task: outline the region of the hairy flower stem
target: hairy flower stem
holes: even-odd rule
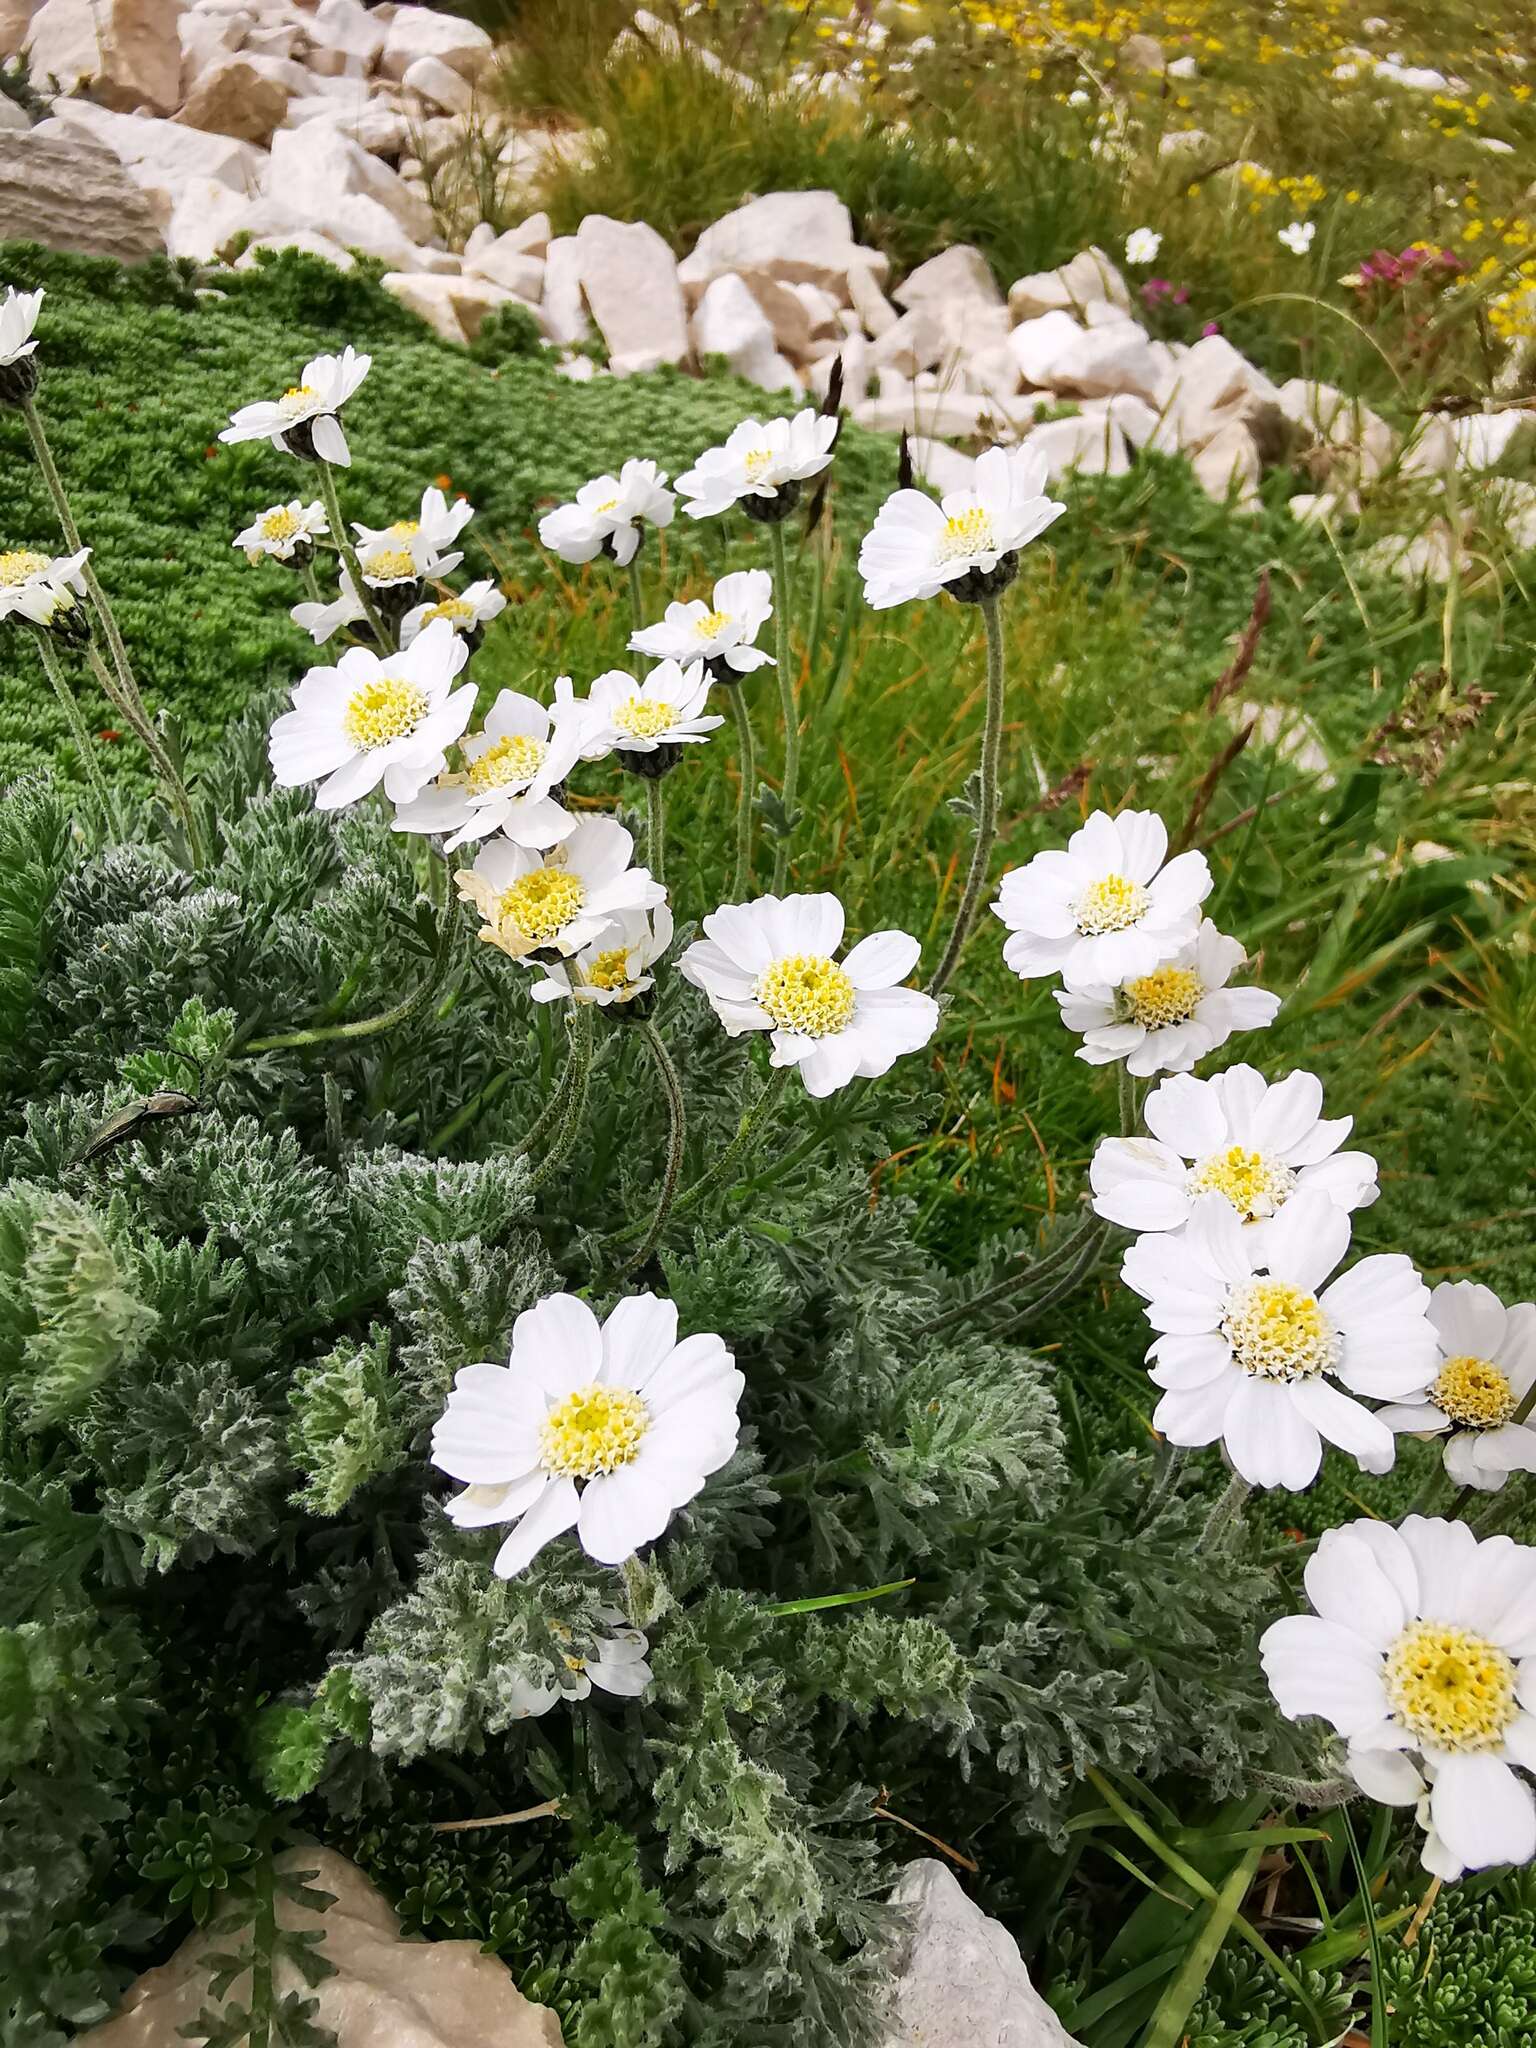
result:
[[[1118,1071],[1118,1100],[1121,1137],[1128,1137],[1135,1135],[1138,1123],[1138,1109],[1136,1083],[1129,1071],[1127,1063],[1121,1060]]]
[[[980,600],[987,640],[986,706],[980,766],[980,803],[969,870],[960,903],[940,963],[926,990],[931,996],[940,996],[956,969],[985,894],[996,831],[1000,789],[1005,702],[1005,669],[999,593]]]
[[[672,1206],[673,1216],[685,1215],[713,1191],[731,1180],[748,1156],[760,1130],[780,1100],[790,1069],[772,1069],[762,1090],[741,1117],[736,1136],[705,1171],[678,1196]],[[633,1228],[617,1234],[619,1240],[634,1234]]]
[[[1002,1334],[1011,1337],[1070,1295],[1089,1277],[1098,1260],[1107,1226],[1101,1224],[1085,1240],[1078,1256],[1068,1270],[1044,1293],[1028,1304],[1019,1315],[1007,1324]]]
[[[1236,1517],[1252,1489],[1250,1484],[1240,1473],[1234,1472],[1225,1491],[1210,1513],[1195,1546],[1196,1552],[1202,1552],[1217,1544]]]
[[[654,879],[659,883],[664,882],[665,842],[665,776],[658,775],[647,779],[647,864]]]
[[[735,717],[738,737],[738,760],[740,783],[737,811],[737,847],[730,902],[744,901],[751,879],[753,821],[756,776],[754,744],[749,712],[745,700],[743,685],[739,682],[726,684],[726,691]]]
[[[784,521],[780,520],[768,524],[772,562],[776,664],[775,673],[779,689],[784,727],[784,760],[782,790],[784,831],[776,846],[773,869],[772,894],[782,894],[787,876],[790,835],[795,825],[799,772],[800,740],[795,685],[791,672],[788,557]]]
[[[88,663],[103,693],[119,712],[144,746],[157,772],[166,796],[182,827],[190,862],[195,869],[206,864],[207,850],[187,787],[159,734],[144,712],[141,700],[127,700],[94,645],[87,646]]]
[[[1056,1274],[1063,1264],[1075,1257],[1087,1238],[1103,1229],[1098,1218],[1090,1214],[1040,1258],[1020,1267],[981,1292],[920,1326],[915,1333],[919,1338],[937,1334],[968,1318],[976,1312],[1015,1295],[1022,1289]]]
[[[105,832],[109,837],[121,830],[108,786],[93,746],[91,736],[62,668],[47,629],[38,629],[35,635],[41,659],[62,708],[81,760],[82,768],[101,813]]]
[[[318,463],[322,494],[332,535],[363,609],[369,627],[375,637],[376,651],[381,655],[391,651],[394,645],[394,636],[388,632],[362,575],[359,558],[344,521],[334,469],[329,462],[322,460]]]
[[[1173,1489],[1188,1455],[1187,1449],[1170,1444],[1165,1438],[1158,1438],[1153,1475],[1142,1510],[1141,1526],[1145,1527],[1154,1519]]]
[[[643,1242],[618,1270],[620,1279],[643,1266],[655,1250],[674,1201],[683,1160],[686,1128],[684,1100],[677,1070],[654,1023],[647,1019],[641,1027],[667,1101],[668,1117],[668,1146],[662,1181],[653,1215]]]
[[[639,548],[626,567],[632,624],[634,631],[639,632],[645,624],[642,576]]]
[[[566,1069],[560,1085],[563,1107],[548,1150],[534,1168],[528,1184],[530,1191],[538,1189],[562,1166],[574,1147],[584,1122],[592,1062],[594,1032],[592,1003],[573,1003],[569,1024],[569,1049]]]

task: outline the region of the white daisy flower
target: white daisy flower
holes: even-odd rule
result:
[[[383,529],[371,529],[358,522],[353,522],[365,582],[387,584],[447,573],[463,562],[462,552],[449,552],[458,536],[475,515],[473,506],[461,497],[450,506],[442,490],[434,486],[424,491],[418,518],[397,521]],[[371,574],[370,560],[381,566]]]
[[[400,623],[401,644],[408,647],[425,626],[438,619],[445,620],[455,632],[463,634],[475,645],[488,625],[506,609],[506,598],[492,579],[483,579],[467,585],[462,591],[414,607],[404,615]]]
[[[1167,861],[1167,831],[1162,819],[1152,812],[1126,811],[1114,817],[1098,810],[1071,837],[1065,850],[1048,850],[1004,875],[994,912],[1013,934],[1004,945],[1004,960],[1022,979],[1059,972],[1069,989],[1118,985],[1155,969],[1196,934],[1200,906],[1214,883],[1204,854],[1191,849]]]
[[[899,489],[885,501],[861,546],[859,564],[867,603],[876,610],[933,596],[946,589],[969,602],[1004,586],[1016,572],[1018,551],[1048,528],[1066,507],[1045,494],[1049,475],[1043,456],[1025,446],[1012,449],[990,448],[977,459],[973,487],[948,493],[938,502],[916,488]]]
[[[255,567],[264,557],[284,562],[307,559],[312,552],[314,539],[330,532],[325,507],[317,500],[306,506],[297,498],[284,504],[277,504],[257,515],[250,525],[235,538],[233,545],[245,551],[249,563]]]
[[[291,607],[290,614],[293,623],[309,635],[317,646],[325,644],[337,631],[366,621],[366,614],[348,569],[343,565],[340,570],[338,596],[330,602],[306,601]]]
[[[665,899],[665,890],[645,868],[631,866],[633,836],[612,818],[584,818],[563,842],[544,855],[500,837],[483,846],[472,869],[456,872],[460,898],[478,909],[487,922],[479,937],[518,959],[541,953],[569,957],[603,937],[621,912],[657,908]]]
[[[1194,1203],[1208,1193],[1223,1195],[1256,1245],[1268,1223],[1294,1193],[1319,1190],[1346,1213],[1373,1203],[1378,1194],[1376,1162],[1365,1153],[1340,1151],[1353,1119],[1322,1119],[1323,1087],[1317,1076],[1297,1070],[1272,1085],[1251,1066],[1237,1065],[1208,1081],[1177,1073],[1148,1094],[1142,1114],[1150,1136],[1102,1140],[1089,1169],[1095,1209],[1102,1218],[1139,1232],[1175,1231],[1187,1224]]]
[[[68,557],[52,558],[29,549],[0,552],[0,621],[17,620],[41,627],[52,627],[60,622],[61,614],[73,614],[86,587],[81,571],[91,551],[87,547]]]
[[[1144,266],[1156,261],[1162,245],[1162,235],[1149,227],[1142,227],[1132,231],[1127,237],[1124,247],[1125,262],[1133,266]]]
[[[718,680],[724,671],[743,674],[774,663],[776,658],[754,645],[757,635],[772,614],[772,579],[766,571],[751,570],[728,574],[715,584],[711,599],[669,604],[662,622],[633,633],[629,645],[632,650],[686,665],[700,658],[710,665]]]
[[[623,670],[606,671],[593,680],[586,701],[592,717],[588,757],[617,749],[621,754],[652,754],[665,747],[701,742],[725,720],[705,712],[711,680],[702,660],[696,660],[685,670],[672,660],[662,662],[641,682]]]
[[[651,1683],[647,1640],[643,1632],[627,1624],[623,1611],[610,1607],[599,1610],[598,1620],[609,1633],[594,1634],[582,1644],[570,1629],[556,1622],[547,1623],[556,1642],[556,1664],[537,1671],[514,1672],[502,1680],[501,1697],[511,1702],[513,1720],[541,1716],[562,1700],[574,1703],[590,1696],[594,1686],[620,1697],[639,1697]]]
[[[397,810],[393,828],[409,833],[445,834],[445,853],[500,832],[520,846],[544,851],[572,835],[577,823],[551,795],[581,757],[583,728],[578,719],[556,716],[534,699],[510,690],[501,690],[480,731],[459,742],[463,772],[446,772]]]
[[[237,410],[218,438],[227,444],[266,438],[275,448],[342,467],[350,466],[350,454],[338,414],[368,375],[372,358],[347,347],[340,356],[318,356],[306,364],[299,384],[288,389],[278,401],[262,400]]]
[[[1342,1391],[1388,1400],[1415,1393],[1434,1377],[1435,1333],[1427,1315],[1429,1291],[1405,1255],[1366,1256],[1327,1286],[1322,1285],[1349,1248],[1350,1217],[1321,1192],[1295,1194],[1269,1222],[1261,1247],[1253,1244],[1224,1195],[1199,1197],[1183,1233],[1141,1236],[1124,1254],[1121,1277],[1147,1302],[1146,1316],[1159,1335],[1148,1352],[1153,1381],[1165,1390],[1152,1420],[1171,1444],[1193,1447],[1222,1441],[1233,1468],[1253,1485],[1303,1490],[1316,1478],[1325,1438],[1348,1452],[1368,1472],[1385,1472],[1395,1460],[1395,1438],[1384,1422]]]
[[[539,541],[562,560],[575,564],[589,562],[605,551],[621,566],[628,566],[640,546],[644,521],[663,529],[671,524],[675,511],[675,494],[667,488],[667,476],[653,461],[634,459],[625,462],[618,478],[606,474],[580,487],[573,502],[557,508],[540,519]]]
[[[1229,988],[1226,983],[1247,958],[1240,943],[1203,919],[1194,937],[1159,965],[1114,987],[1100,984],[1054,992],[1063,1023],[1085,1039],[1076,1056],[1090,1065],[1104,1065],[1123,1059],[1130,1074],[1141,1079],[1163,1072],[1185,1072],[1239,1030],[1267,1028],[1281,1008],[1281,997],[1256,987]]]
[[[1346,1741],[1349,1770],[1367,1796],[1391,1805],[1417,1805],[1428,1836],[1422,1860],[1436,1875],[1452,1880],[1467,1870],[1529,1862],[1536,1854],[1536,1805],[1526,1773],[1536,1771],[1536,1551],[1501,1534],[1480,1541],[1464,1523],[1410,1516],[1397,1528],[1366,1518],[1325,1532],[1305,1570],[1305,1585],[1314,1613],[1285,1617],[1265,1631],[1260,1648],[1266,1677],[1279,1709],[1291,1720],[1320,1716]]]
[[[4,299],[0,301],[0,369],[6,369],[32,356],[37,346],[33,334],[45,294],[41,289],[28,294],[8,286]]]
[[[1309,250],[1316,235],[1316,223],[1311,221],[1297,221],[1278,231],[1278,239],[1285,248],[1295,255],[1305,255]]]
[[[274,780],[280,788],[319,782],[315,805],[325,811],[354,803],[382,783],[387,797],[397,804],[407,803],[446,766],[445,749],[461,736],[473,711],[475,685],[451,686],[468,658],[464,643],[444,624],[426,630],[408,650],[383,656],[361,646],[347,650],[336,666],[310,668],[293,693],[293,709],[276,720],[268,740]]]
[[[1443,1282],[1432,1291],[1428,1313],[1438,1339],[1438,1367],[1432,1384],[1406,1401],[1381,1411],[1380,1419],[1396,1432],[1444,1438],[1444,1467],[1455,1484],[1492,1492],[1501,1489],[1511,1471],[1536,1472],[1536,1424],[1512,1419],[1536,1380],[1536,1305],[1525,1301],[1507,1309],[1490,1289],[1476,1282]]]
[[[670,946],[674,929],[672,913],[664,902],[649,914],[635,910],[618,914],[601,937],[579,951],[570,962],[556,960],[546,967],[545,978],[530,989],[533,1000],[545,1003],[569,999],[605,1007],[627,1005],[654,987],[654,976],[648,971]]]
[[[837,418],[806,407],[791,419],[745,420],[732,431],[724,444],[703,452],[692,468],[677,478],[677,489],[686,496],[685,511],[694,519],[722,514],[739,501],[751,515],[772,520],[784,516],[797,500],[801,482],[829,467],[839,425]]]
[[[545,1545],[574,1527],[584,1551],[600,1564],[618,1565],[661,1536],[674,1512],[693,1498],[736,1451],[743,1378],[718,1334],[702,1333],[678,1342],[676,1306],[647,1293],[623,1298],[600,1326],[591,1308],[572,1295],[557,1292],[515,1319],[508,1366],[480,1363],[461,1369],[432,1438],[431,1461],[467,1488],[446,1505],[449,1516],[460,1528],[515,1522],[492,1567],[504,1579],[519,1574]]]
[[[823,1098],[856,1078],[885,1075],[897,1058],[925,1046],[938,1026],[939,1006],[930,996],[900,985],[917,965],[920,941],[894,929],[873,933],[854,946],[840,965],[832,958],[843,941],[845,916],[841,902],[830,894],[761,897],[745,904],[723,906],[702,920],[706,938],[689,945],[678,962],[681,975],[704,992],[731,1037],[757,1030],[771,1032],[773,1067],[798,1066],[808,1095]]]

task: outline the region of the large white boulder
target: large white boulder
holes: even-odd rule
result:
[[[387,25],[358,0],[320,0],[308,23],[308,34],[314,46],[308,62],[317,73],[363,77],[378,63],[385,45]]]
[[[1008,292],[1008,306],[1015,321],[1029,319],[1054,311],[1080,311],[1096,301],[1108,301],[1130,311],[1131,297],[1121,273],[1102,249],[1092,245],[1056,270],[1031,274],[1015,281]]]
[[[177,24],[182,54],[181,95],[184,100],[205,68],[239,50],[248,31],[255,26],[255,15],[243,7],[213,14],[194,7],[183,12]]]
[[[584,218],[576,235],[582,290],[609,351],[610,365],[616,375],[625,375],[685,361],[690,351],[687,313],[675,258],[663,238],[645,223],[623,223],[598,214]]]
[[[872,343],[869,352],[870,366],[877,370],[889,368],[908,378],[937,365],[944,356],[948,345],[944,330],[931,308],[921,306],[900,316],[892,326]]]
[[[514,295],[483,279],[466,276],[431,275],[419,273],[387,273],[381,280],[382,287],[425,319],[444,339],[461,343],[475,339],[488,314],[500,306],[512,302]]]
[[[404,73],[401,83],[406,93],[413,93],[429,106],[445,114],[463,115],[470,111],[474,100],[474,87],[462,74],[438,57],[428,55],[417,58]]]
[[[1153,397],[1171,366],[1167,351],[1131,319],[1119,320],[1099,328],[1085,329],[1067,312],[1053,311],[1021,323],[1013,329],[1008,343],[1024,383],[1038,388],[1087,396],[1102,396],[1127,391],[1148,400]]]
[[[180,99],[182,55],[178,26],[183,0],[45,0],[31,21],[28,44],[31,74],[38,83],[53,79],[65,93],[87,83],[98,99],[122,111],[145,106],[166,114],[175,109]]]
[[[923,1858],[906,1865],[891,1895],[891,1903],[908,1911],[909,1929],[899,1970],[889,1986],[887,2030],[881,2048],[1080,2048],[1035,1989],[1013,1936],[967,1897],[951,1871],[941,1861]]]
[[[546,249],[542,312],[550,340],[563,346],[584,341],[592,331],[582,288],[582,252],[575,236],[550,239]]]
[[[915,474],[941,496],[974,488],[976,459],[943,442],[924,435],[909,435],[908,448]]]
[[[467,274],[481,277],[535,306],[542,301],[546,263],[542,256],[530,255],[517,247],[515,235],[504,235],[481,246],[472,256],[466,247],[464,269]]]
[[[258,192],[268,163],[265,153],[248,142],[208,133],[170,120],[114,112],[80,99],[62,98],[54,101],[50,120],[39,127],[50,132],[84,132],[116,153],[135,183],[148,192],[162,194],[167,219],[184,189],[210,179],[246,196]]]
[[[80,131],[72,132],[53,122],[51,135],[39,129],[0,132],[0,217],[7,237],[38,241],[51,248],[133,262],[164,252],[164,235],[149,201],[112,150]]]
[[[1194,474],[1209,497],[1218,502],[1234,501],[1234,509],[1245,510],[1257,506],[1260,463],[1257,447],[1247,427],[1241,421],[1228,421],[1191,457]]]
[[[328,237],[306,230],[296,230],[284,235],[264,236],[248,242],[233,267],[239,271],[258,268],[260,253],[266,251],[298,250],[330,263],[343,272],[355,269],[355,260],[350,253]]]
[[[933,305],[943,309],[974,305],[1001,308],[1005,303],[986,258],[972,245],[956,244],[915,268],[891,294],[897,305],[907,310],[920,305]]]
[[[268,196],[283,201],[299,195],[309,209],[322,211],[331,196],[364,195],[388,211],[412,243],[425,244],[436,240],[436,224],[430,206],[387,165],[354,142],[335,124],[311,121],[298,129],[281,131],[273,137],[270,168],[266,186]]]
[[[897,322],[898,314],[885,295],[873,272],[866,265],[856,264],[849,268],[846,277],[847,289],[852,308],[859,316],[864,328],[871,337],[878,338]]]
[[[468,20],[420,6],[398,6],[388,24],[380,65],[385,76],[402,81],[412,64],[424,57],[437,58],[473,84],[490,64],[494,50],[490,35]]]
[[[286,116],[290,95],[287,86],[256,67],[264,61],[236,54],[208,64],[199,76],[176,120],[181,125],[258,144],[268,143]]]
[[[769,193],[744,204],[705,229],[680,267],[681,283],[696,295],[722,272],[761,270],[785,282],[807,282],[821,285],[842,303],[847,301],[849,267],[861,262],[882,282],[889,262],[877,252],[861,249],[854,239],[848,207],[830,190]]]
[[[722,356],[736,374],[768,391],[791,390],[799,395],[801,382],[790,362],[779,352],[773,326],[747,284],[738,275],[727,273],[710,283],[692,317],[692,331],[697,354]]]
[[[1085,474],[1123,475],[1129,468],[1129,456],[1123,434],[1108,414],[1086,414],[1041,423],[1031,429],[1026,438],[1028,447],[1045,458],[1049,477],[1054,480],[1072,470]]]

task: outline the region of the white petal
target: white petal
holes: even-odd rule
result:
[[[921,952],[919,940],[899,931],[890,930],[872,933],[853,947],[841,963],[856,990],[870,990],[890,988],[904,981],[916,966]]]
[[[1434,1828],[1450,1852],[1470,1870],[1506,1863],[1521,1864],[1536,1858],[1536,1804],[1529,1785],[1502,1759],[1489,1754],[1466,1754],[1438,1759],[1430,1807]]]
[[[1312,1484],[1322,1463],[1322,1441],[1317,1428],[1292,1399],[1290,1386],[1248,1378],[1237,1384],[1228,1407],[1223,1441],[1233,1465],[1251,1485],[1301,1491]]]
[[[1362,1540],[1351,1526],[1326,1530],[1304,1572],[1306,1592],[1317,1614],[1358,1634],[1369,1648],[1384,1653],[1413,1616],[1399,1588],[1378,1563],[1369,1545]]]
[[[675,1303],[645,1292],[624,1298],[616,1304],[602,1327],[603,1377],[605,1382],[642,1392],[676,1346],[678,1315]]]
[[[578,1502],[574,1480],[559,1479],[550,1481],[542,1494],[504,1541],[494,1561],[493,1570],[498,1577],[509,1579],[525,1569],[539,1550],[574,1526],[577,1520]]]

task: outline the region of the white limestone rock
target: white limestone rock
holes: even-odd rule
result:
[[[1166,68],[1166,59],[1162,47],[1153,36],[1142,33],[1129,35],[1121,45],[1117,54],[1118,68],[1124,72],[1156,76],[1162,75]]]
[[[286,86],[256,68],[259,61],[237,54],[206,65],[180,112],[174,118],[180,124],[214,134],[229,136],[256,144],[267,144],[286,117],[290,94]]]
[[[1015,322],[1033,318],[1052,311],[1080,311],[1097,301],[1107,301],[1130,312],[1131,298],[1123,276],[1102,249],[1091,245],[1057,270],[1033,274],[1016,280],[1008,292],[1008,305]]]
[[[552,238],[546,251],[542,309],[547,331],[552,340],[563,346],[583,342],[592,333],[581,284],[582,255],[576,236]]]
[[[381,160],[370,154],[333,124],[313,121],[298,129],[281,131],[273,137],[267,195],[275,200],[300,203],[321,216],[333,197],[365,196],[387,211],[412,244],[427,244],[436,240],[436,223],[430,206]],[[327,232],[323,217],[312,222]]]
[[[0,133],[17,133],[29,131],[32,125],[28,116],[20,106],[6,94],[0,94]]]
[[[381,280],[382,287],[425,319],[443,339],[462,344],[475,339],[488,315],[495,309],[514,300],[515,296],[484,279],[458,275],[437,275],[415,272],[411,273],[386,273]]]
[[[165,252],[164,234],[149,201],[111,149],[82,132],[72,132],[57,123],[46,124],[57,131],[46,135],[42,129],[0,130],[0,214],[6,237],[38,241],[47,247],[131,263]]]
[[[98,100],[124,112],[144,105],[159,113],[170,113],[180,102],[182,55],[178,24],[183,0],[45,0],[31,21],[28,42],[31,74],[38,83],[53,78],[66,94],[87,83]]]
[[[315,46],[309,61],[316,71],[325,75],[335,69],[339,74],[363,77],[378,64],[385,45],[387,26],[379,14],[364,7],[359,0],[320,0],[308,24],[308,32]]]
[[[389,21],[379,67],[386,77],[402,81],[410,67],[421,58],[432,57],[450,66],[472,84],[486,71],[493,57],[493,42],[486,32],[468,20],[417,5],[397,6]]]
[[[908,447],[915,475],[942,497],[952,492],[968,490],[974,487],[976,458],[954,448],[947,443],[922,435],[909,436]]]
[[[0,59],[17,55],[22,49],[34,13],[41,0],[0,0]]]
[[[1455,422],[1452,431],[1456,465],[1463,471],[1476,472],[1492,468],[1504,459],[1514,442],[1528,434],[1536,418],[1531,412],[1518,409],[1509,409],[1499,412],[1464,416]]]
[[[1407,440],[1399,466],[1406,476],[1442,476],[1456,464],[1457,452],[1455,437],[1449,424],[1444,418],[1436,415],[1424,415]]]
[[[748,286],[738,275],[727,273],[710,283],[693,315],[692,330],[697,354],[723,356],[736,374],[770,392],[788,389],[799,395],[802,387],[793,366],[777,348],[774,328]]]
[[[1026,437],[1028,447],[1044,457],[1052,481],[1072,470],[1086,474],[1122,475],[1130,468],[1126,443],[1116,423],[1105,414],[1086,414],[1045,422],[1033,427]]]
[[[623,223],[601,215],[589,215],[582,221],[577,236],[581,284],[593,316],[609,350],[610,365],[616,375],[627,375],[685,361],[689,353],[688,322],[676,261],[663,238],[645,223]]]
[[[247,243],[233,267],[238,270],[259,268],[259,253],[264,251],[299,250],[325,261],[345,273],[355,268],[355,259],[348,251],[326,236],[306,230],[296,230],[286,235],[264,236]]]
[[[974,436],[981,422],[993,412],[990,402],[984,395],[956,390],[925,392],[910,384],[905,390],[852,402],[848,408],[851,418],[869,430],[887,433],[920,432],[932,438]]]
[[[51,118],[35,132],[86,134],[115,153],[136,185],[154,196],[167,221],[184,191],[210,179],[243,196],[258,192],[268,160],[265,153],[245,141],[211,134],[170,120],[115,112],[81,99],[67,98],[54,101]]]
[[[1257,447],[1245,424],[1233,420],[1222,426],[1192,457],[1192,467],[1197,480],[1209,496],[1218,503],[1231,503],[1234,510],[1247,510],[1257,506],[1260,463]]]
[[[248,31],[255,26],[256,16],[243,7],[215,14],[192,8],[182,14],[177,25],[182,54],[181,93],[183,100],[189,94],[203,70],[216,60],[224,58],[239,50]]]
[[[1065,311],[1053,311],[1021,323],[1013,329],[1008,343],[1024,383],[1039,388],[1088,396],[1102,396],[1123,390],[1150,400],[1171,366],[1164,350],[1135,322],[1125,318],[1100,328],[1085,329]]]
[[[438,57],[426,55],[416,59],[404,73],[401,82],[406,91],[415,93],[430,105],[447,114],[467,114],[473,105],[474,87],[462,74]]]
[[[919,307],[900,316],[893,326],[872,343],[869,352],[870,365],[875,369],[890,368],[907,378],[931,369],[943,359],[946,348],[945,334],[933,312],[927,307]]]
[[[863,263],[878,280],[888,274],[888,260],[875,251],[861,250],[854,240],[849,209],[834,193],[817,191],[770,193],[749,201],[704,230],[678,270],[684,287],[697,295],[722,272],[760,269],[785,282],[806,282],[821,285],[841,303],[848,299],[848,271],[854,263]]]
[[[466,273],[481,277],[522,299],[536,305],[543,299],[545,263],[542,257],[528,254],[507,245],[511,238],[502,235],[472,254],[466,245],[464,266]]]
[[[947,1866],[934,1859],[919,1859],[906,1866],[891,1895],[892,1904],[906,1908],[912,1916],[902,1964],[890,1988],[889,2014],[883,2048],[1080,2048],[1035,1989],[1013,1937],[968,1898]]]
[[[908,310],[921,305],[948,307],[958,304],[1001,308],[1005,303],[985,256],[971,245],[956,244],[915,268],[891,294],[897,305]]]

